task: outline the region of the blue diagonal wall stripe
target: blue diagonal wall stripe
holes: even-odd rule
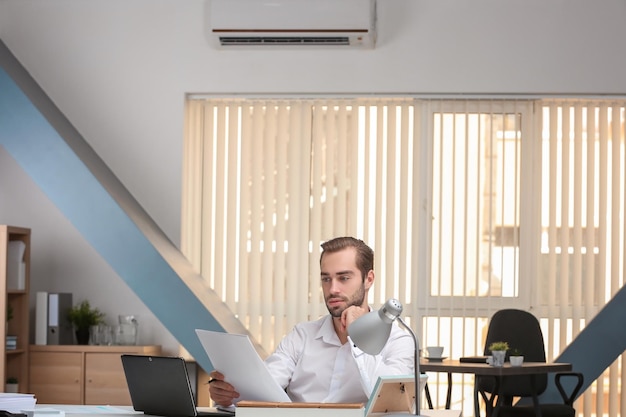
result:
[[[224,318],[230,311],[208,287],[198,295],[188,285],[191,280],[196,288],[206,286],[183,255],[163,233],[21,65],[4,44],[0,41],[0,143],[32,178],[48,197],[174,336],[193,356],[205,370],[213,369],[194,331],[195,328],[224,331],[246,332],[234,318],[219,322],[210,311],[214,306]]]

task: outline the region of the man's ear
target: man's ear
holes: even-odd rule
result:
[[[369,270],[365,278],[364,285],[366,290],[368,290],[373,284],[375,277],[374,271],[373,270]]]

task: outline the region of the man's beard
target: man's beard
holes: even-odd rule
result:
[[[333,309],[329,306],[328,301],[333,298],[337,298],[331,295],[326,298],[326,305],[329,312],[332,317],[341,317],[342,313],[346,309],[351,306],[360,306],[363,304],[365,295],[365,288],[363,283],[360,288],[354,293],[350,299],[346,299],[345,297],[341,297],[342,300],[346,302],[346,304],[344,308]]]

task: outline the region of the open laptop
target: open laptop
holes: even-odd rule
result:
[[[223,416],[233,416],[234,412],[218,410],[200,410],[196,407],[187,369],[184,358],[178,357],[155,356],[122,354],[121,359],[131,399],[134,410],[157,416],[176,417]]]

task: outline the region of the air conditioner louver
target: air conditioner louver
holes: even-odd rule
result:
[[[346,46],[350,45],[350,39],[347,37],[269,37],[236,37],[220,36],[219,41],[222,46],[236,46],[263,45],[267,46],[276,45],[310,45],[314,46],[327,45],[342,45]]]
[[[221,48],[238,47],[305,47],[309,46],[326,47],[353,47],[370,48],[374,46],[376,37],[375,25],[376,19],[375,0],[209,0],[209,31],[212,42]]]

